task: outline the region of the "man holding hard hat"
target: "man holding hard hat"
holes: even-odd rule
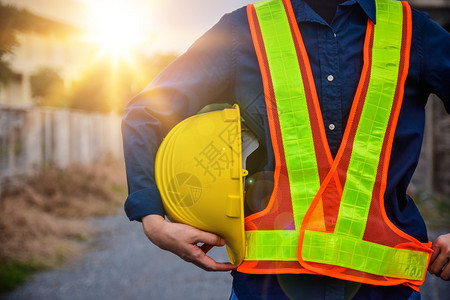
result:
[[[130,220],[141,220],[146,234],[153,243],[206,270],[215,271],[233,271],[233,297],[240,299],[281,299],[305,297],[309,299],[395,299],[417,299],[427,269],[446,280],[450,279],[450,234],[443,235],[432,244],[428,240],[424,221],[406,190],[418,160],[423,133],[425,103],[430,92],[436,93],[450,112],[449,80],[450,76],[449,34],[405,2],[388,0],[309,1],[293,0],[266,0],[228,14],[127,105],[123,122],[124,145],[129,188],[125,209]],[[243,155],[241,118],[260,144],[255,151]],[[226,245],[231,263],[218,263],[205,254],[210,247]],[[236,104],[231,108],[195,115],[202,107],[214,103]],[[164,220],[165,213],[174,223]]]

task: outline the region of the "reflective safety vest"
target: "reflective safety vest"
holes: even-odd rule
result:
[[[369,18],[367,26],[363,52],[364,63],[360,80],[340,147],[334,160],[330,151],[307,53],[289,0],[266,0],[248,6],[247,11],[253,41],[262,74],[271,138],[275,156],[274,189],[266,209],[245,218],[247,250],[244,262],[239,266],[238,271],[253,274],[295,273],[320,274],[342,279],[376,285],[390,285],[405,284],[417,290],[424,280],[431,253],[431,243],[423,243],[398,229],[387,217],[384,206],[384,195],[394,134],[403,98],[405,81],[408,72],[411,37],[411,9],[407,3],[393,0],[376,0],[376,26]]]

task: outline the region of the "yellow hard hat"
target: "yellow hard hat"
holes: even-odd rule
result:
[[[155,176],[157,185],[161,195],[164,208],[169,220],[190,225],[202,230],[214,233],[225,239],[229,258],[233,264],[238,265],[242,262],[245,252],[244,216],[243,199],[243,176],[247,175],[247,171],[242,167],[241,130],[239,107],[236,105],[232,108],[195,115],[177,124],[169,133],[163,141],[156,155],[155,168]]]

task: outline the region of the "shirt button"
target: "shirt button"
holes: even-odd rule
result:
[[[329,130],[333,131],[335,129],[335,125],[333,124],[329,124],[328,129],[329,127]]]
[[[328,75],[327,78],[328,81],[331,82],[334,80],[334,76],[332,75]]]

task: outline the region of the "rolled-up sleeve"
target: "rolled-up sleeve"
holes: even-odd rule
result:
[[[155,181],[154,170],[154,162],[157,150],[164,137],[172,127],[184,119],[193,115],[206,105],[212,103],[234,103],[232,88],[234,69],[231,15],[225,15],[221,20],[201,37],[182,55],[173,62],[154,79],[144,90],[130,101],[126,107],[122,121],[122,131],[128,188],[128,195],[125,205],[126,214],[130,220],[140,220],[143,216],[151,214],[164,215],[164,211]]]

